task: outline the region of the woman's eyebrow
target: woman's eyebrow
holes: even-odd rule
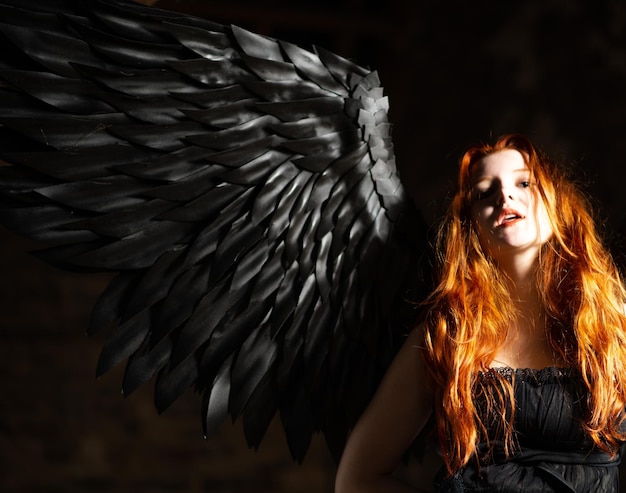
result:
[[[471,181],[472,185],[473,186],[483,181],[490,180],[494,178],[494,176],[492,175],[482,175],[476,179]],[[518,169],[512,170],[512,173],[519,174],[530,174],[530,170],[527,168],[520,168],[522,169]]]

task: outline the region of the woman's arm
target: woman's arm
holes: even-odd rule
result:
[[[433,400],[432,393],[426,384],[427,376],[421,351],[422,337],[422,329],[415,329],[409,336],[387,372],[372,401],[359,420],[349,438],[338,468],[335,487],[336,493],[371,492],[399,493],[416,491],[392,476],[407,449],[424,426],[433,411]]]

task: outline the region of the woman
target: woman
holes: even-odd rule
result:
[[[494,145],[478,145],[468,150],[461,159],[458,189],[442,226],[437,250],[440,262],[439,283],[427,303],[423,325],[411,333],[349,439],[337,475],[337,493],[371,491],[398,492],[414,490],[394,478],[393,473],[411,443],[434,412],[444,466],[435,485],[435,491],[570,492],[617,492],[619,447],[625,438],[624,411],[626,400],[626,319],[624,312],[625,292],[612,258],[597,238],[588,203],[570,180],[520,135],[501,137]]]

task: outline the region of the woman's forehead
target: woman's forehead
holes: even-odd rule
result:
[[[485,179],[491,176],[498,176],[502,174],[522,174],[530,172],[525,158],[519,151],[512,149],[507,149],[489,154],[479,159],[471,166],[470,173],[471,181]]]

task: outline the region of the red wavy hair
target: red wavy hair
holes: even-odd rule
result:
[[[464,465],[477,451],[477,441],[485,429],[475,406],[476,394],[485,390],[477,388],[476,378],[478,371],[487,371],[506,335],[516,314],[500,308],[512,305],[503,275],[482,249],[472,220],[470,173],[474,164],[486,155],[506,149],[517,149],[525,158],[532,177],[546,206],[554,233],[539,255],[536,280],[548,318],[548,341],[563,361],[580,371],[588,392],[587,414],[583,426],[598,448],[613,456],[626,436],[621,430],[626,404],[626,317],[624,313],[626,294],[616,265],[599,238],[588,200],[566,173],[543,155],[522,135],[505,135],[492,144],[479,144],[467,150],[460,161],[458,188],[441,227],[437,247],[439,266],[438,283],[427,303],[428,309],[425,321],[425,355],[435,386],[437,424],[444,460],[450,473]],[[498,376],[499,384],[485,394],[489,405],[502,420],[500,424],[507,454],[512,451],[513,392],[511,383]]]

